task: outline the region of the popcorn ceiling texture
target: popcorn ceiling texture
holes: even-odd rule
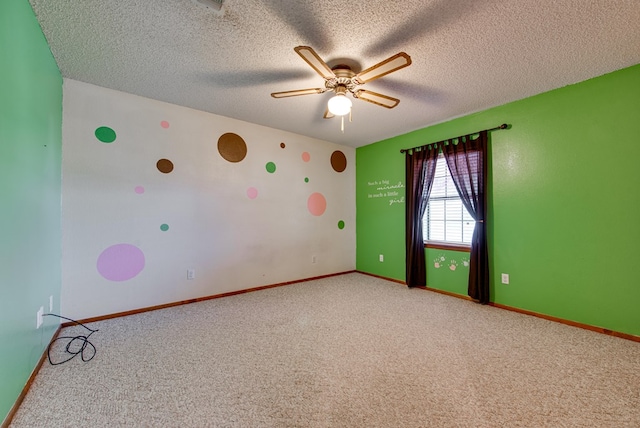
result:
[[[122,0],[30,0],[63,76],[69,78],[337,143],[357,147],[457,117],[608,73],[640,62],[640,3],[636,0],[568,0],[506,1],[429,0],[352,2],[346,0],[293,2],[285,0],[226,0],[220,13],[191,0],[158,1]],[[345,61],[363,70],[402,50],[410,54],[412,65],[362,87],[401,99],[399,106],[392,110],[355,100],[352,121],[341,134],[339,119],[322,119],[329,93],[276,100],[269,96],[271,92],[320,87],[324,82],[292,49],[298,45],[311,45],[330,66]]]

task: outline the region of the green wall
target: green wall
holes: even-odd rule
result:
[[[61,249],[61,140],[62,78],[33,12],[27,0],[2,0],[0,4],[0,125],[0,234],[0,364],[0,421],[4,419],[14,403],[57,327],[59,321],[47,316],[43,327],[36,329],[36,311],[42,306],[49,312],[49,296],[54,296],[54,311],[59,307],[61,280],[60,265]]]
[[[357,270],[404,281],[404,203],[389,205],[387,196],[373,197],[376,186],[370,183],[383,179],[404,184],[404,159],[399,150],[509,123],[512,129],[492,132],[490,138],[489,247],[491,263],[491,300],[498,303],[629,334],[640,335],[640,266],[637,249],[640,241],[640,165],[640,64],[616,72],[359,148],[356,152],[357,234]],[[433,259],[438,250],[428,250],[428,287],[466,294],[466,277],[461,277],[459,268],[446,277],[446,269],[433,271]],[[500,284],[500,273],[510,274],[510,285]],[[464,252],[452,257],[447,251],[447,257],[463,259]],[[385,254],[385,262],[379,262],[378,254]]]

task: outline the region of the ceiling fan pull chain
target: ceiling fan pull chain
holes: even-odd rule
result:
[[[341,116],[341,130],[343,134],[344,132],[344,116],[345,115]]]
[[[352,109],[350,109],[349,112],[349,122],[352,123]]]

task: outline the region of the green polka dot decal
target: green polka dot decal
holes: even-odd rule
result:
[[[160,230],[163,231],[168,231],[169,229],[169,228],[168,224],[163,224],[160,226]]]
[[[341,219],[338,223],[338,228],[342,230],[345,226],[345,222],[342,220]]]
[[[95,130],[95,135],[98,140],[104,143],[111,143],[116,140],[116,135],[115,131],[111,128],[104,126],[100,127]]]
[[[266,169],[269,173],[273,173],[276,171],[276,167],[275,163],[271,162],[268,162],[266,165]]]
[[[309,182],[309,178],[307,177],[306,176],[304,180],[306,184],[307,183]]]

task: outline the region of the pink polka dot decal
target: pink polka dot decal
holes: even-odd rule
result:
[[[145,264],[145,258],[143,253],[138,247],[125,243],[110,246],[103,251],[98,258],[97,263],[97,271],[106,279],[112,281],[125,281],[133,278],[139,274],[144,268]]]
[[[256,188],[252,187],[251,187],[247,189],[247,195],[249,199],[255,199],[258,195],[258,191]]]
[[[136,186],[134,190],[135,192],[135,193],[139,194],[143,194],[145,191],[144,187],[142,186]]]
[[[305,162],[309,162],[310,160],[310,154],[307,152],[303,152],[302,155],[302,160]]]
[[[307,202],[307,206],[310,213],[315,216],[320,216],[325,212],[327,203],[325,197],[320,193],[317,192],[310,195]]]
[[[162,128],[167,129],[168,129],[170,125],[169,126],[169,122],[163,120],[160,124]]]

